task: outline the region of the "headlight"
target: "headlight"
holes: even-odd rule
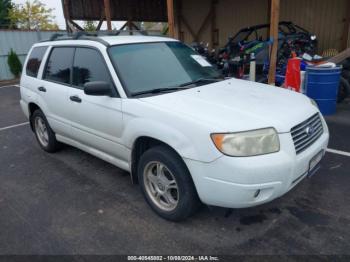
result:
[[[313,41],[315,41],[317,38],[317,36],[315,35],[311,35],[310,39]]]
[[[315,100],[310,98],[311,104],[315,106],[317,108],[319,108],[318,105]]]
[[[280,145],[278,135],[274,128],[265,128],[267,129],[262,129],[250,131],[236,133],[220,134],[212,134],[211,137],[215,145],[219,151],[226,155],[238,157],[243,157],[260,155],[272,153],[280,151]]]

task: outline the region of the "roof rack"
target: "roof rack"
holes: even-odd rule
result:
[[[108,45],[110,44],[98,37],[101,36],[120,36],[121,34],[136,35],[142,35],[147,36],[149,35],[147,31],[143,30],[113,30],[115,31],[101,32],[91,32],[79,31],[72,34],[69,34],[65,36],[64,34],[56,33],[51,36],[48,40],[44,40],[40,42],[42,42],[67,40],[87,40],[96,41],[106,46],[110,46]]]
[[[100,38],[98,38],[98,34],[94,33],[87,32],[83,31],[78,31],[80,32],[76,32],[70,35],[66,35],[57,33],[54,34],[47,40],[40,41],[43,42],[55,41],[72,40],[89,40],[98,42],[106,46],[109,46],[109,43],[105,41]]]
[[[108,35],[120,35],[122,33],[128,33],[130,35],[134,35],[135,33],[139,33],[139,34],[148,36],[149,35],[147,31],[143,30],[116,30],[108,32]]]

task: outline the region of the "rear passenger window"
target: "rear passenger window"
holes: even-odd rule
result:
[[[45,71],[44,75],[44,79],[66,84],[70,84],[70,80],[72,61],[73,60],[74,48],[68,47],[57,47],[52,50],[52,51],[48,60]]]
[[[26,67],[26,75],[34,77],[37,77],[38,73],[42,60],[43,57],[47,49],[46,45],[45,47],[35,47],[30,54]]]
[[[104,62],[102,55],[96,50],[88,48],[77,48],[74,56],[73,73],[73,85],[79,87],[83,88],[85,83],[95,81],[104,81],[110,83],[112,86],[112,82],[107,68]]]

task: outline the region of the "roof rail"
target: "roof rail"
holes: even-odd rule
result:
[[[59,41],[68,40],[86,40],[95,41],[100,43],[106,46],[109,46],[109,43],[105,41],[100,38],[97,37],[99,36],[95,33],[91,33],[83,31],[79,31],[72,34],[66,35],[57,33],[53,34],[50,38],[46,40],[42,40],[41,42]]]
[[[93,32],[79,31],[72,34],[69,34],[65,36],[64,34],[56,33],[51,36],[48,40],[44,40],[40,42],[42,42],[67,40],[89,40],[98,42],[106,46],[109,46],[109,43],[98,37],[101,36],[118,36],[123,33],[125,33],[131,35],[139,34],[142,35],[147,36],[149,35],[147,31],[143,30],[113,30],[115,31],[101,32]]]
[[[59,37],[63,36],[63,34],[57,33],[56,33],[52,35],[51,36],[49,39],[49,41],[54,41],[55,40]]]
[[[95,33],[92,33],[84,31],[80,31],[73,33],[71,36],[73,40],[75,40],[79,39],[84,36],[88,36],[91,37],[91,36],[95,37],[99,36]]]
[[[108,32],[108,35],[120,35],[122,33],[128,33],[130,35],[135,35],[133,34],[138,33],[142,35],[147,35],[147,36],[149,35],[147,31],[145,30],[115,30]]]

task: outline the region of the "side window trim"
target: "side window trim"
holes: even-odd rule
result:
[[[117,89],[108,66],[103,55],[99,49],[94,47],[89,46],[85,46],[81,45],[83,46],[75,46],[75,49],[72,62],[71,77],[71,83],[70,87],[81,90],[84,90],[80,87],[75,85],[73,85],[73,72],[74,68],[75,56],[76,51],[78,48],[82,48],[89,49],[97,51],[98,54],[102,60],[106,70],[110,78],[110,81],[112,85],[113,95],[113,97],[118,98],[120,98],[120,95]]]
[[[72,74],[74,57],[76,46],[68,45],[59,45],[55,46],[51,46],[51,49],[50,49],[47,57],[45,63],[45,67],[44,67],[41,75],[41,79],[45,81],[63,85],[67,86],[72,87]],[[69,84],[48,79],[45,78],[45,74],[48,66],[49,61],[53,51],[56,48],[70,48],[74,49],[72,58],[70,62],[70,75]]]

